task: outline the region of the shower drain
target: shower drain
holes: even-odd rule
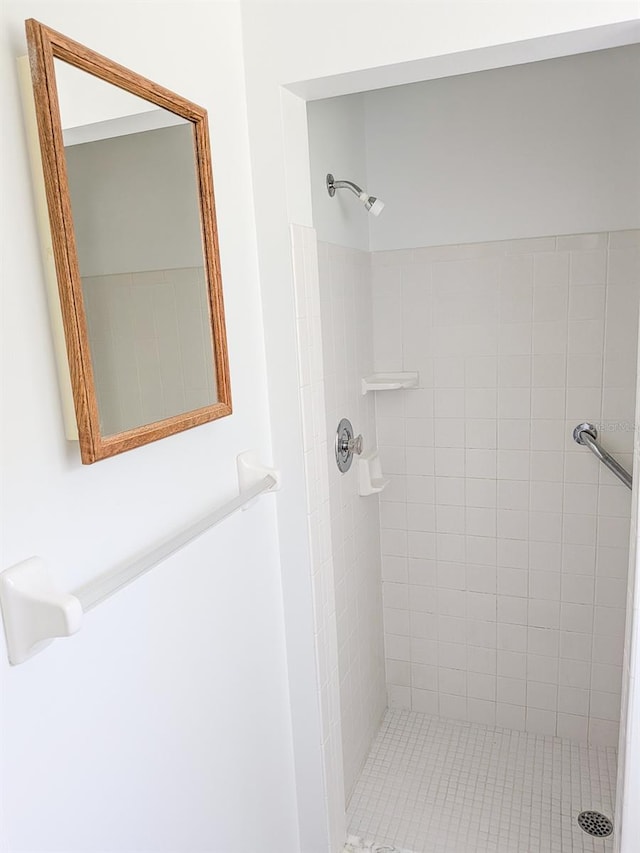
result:
[[[612,821],[600,812],[590,810],[582,812],[578,815],[577,821],[581,829],[589,835],[597,837],[606,837],[612,834],[613,830],[613,825]]]

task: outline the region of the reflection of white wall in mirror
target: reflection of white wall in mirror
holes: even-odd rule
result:
[[[210,366],[212,358],[208,303],[202,266],[127,274],[86,277],[82,280],[102,434],[109,435],[212,404],[217,398],[215,378]]]
[[[101,122],[158,109],[156,105],[89,74],[59,59],[54,60],[61,120],[63,130],[74,127]]]
[[[69,184],[81,276],[89,276],[203,265],[200,218],[191,123],[187,122],[180,125],[77,145],[65,148]]]
[[[63,141],[65,148],[74,145],[87,143],[103,139],[128,135],[180,124],[187,124],[188,122],[180,116],[163,109],[154,110],[99,122],[78,126],[63,130]]]

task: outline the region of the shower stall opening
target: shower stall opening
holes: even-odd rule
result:
[[[631,490],[620,478],[633,467],[640,266],[639,180],[633,154],[640,144],[640,119],[629,109],[640,75],[638,45],[310,102],[308,112],[314,228],[292,227],[292,238],[310,524],[320,560],[314,577],[320,653],[335,661],[322,678],[327,786],[336,850],[399,850],[414,853],[617,851],[614,823],[628,580]],[[346,472],[336,466],[335,429],[347,417],[364,444]],[[386,201],[374,218],[348,193],[326,192],[335,174],[364,202]]]

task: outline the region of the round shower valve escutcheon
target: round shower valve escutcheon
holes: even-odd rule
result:
[[[363,439],[362,435],[354,436],[354,431],[351,423],[348,419],[344,418],[339,423],[336,433],[335,446],[335,453],[337,466],[342,473],[348,471],[352,463],[354,453],[360,455],[363,449]]]

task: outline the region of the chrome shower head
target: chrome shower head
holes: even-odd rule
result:
[[[379,215],[384,207],[384,203],[377,197],[370,196],[356,184],[350,181],[344,180],[335,180],[332,174],[328,173],[326,177],[326,184],[328,193],[330,197],[334,196],[337,189],[344,188],[348,189],[356,195],[370,213],[375,216]]]

